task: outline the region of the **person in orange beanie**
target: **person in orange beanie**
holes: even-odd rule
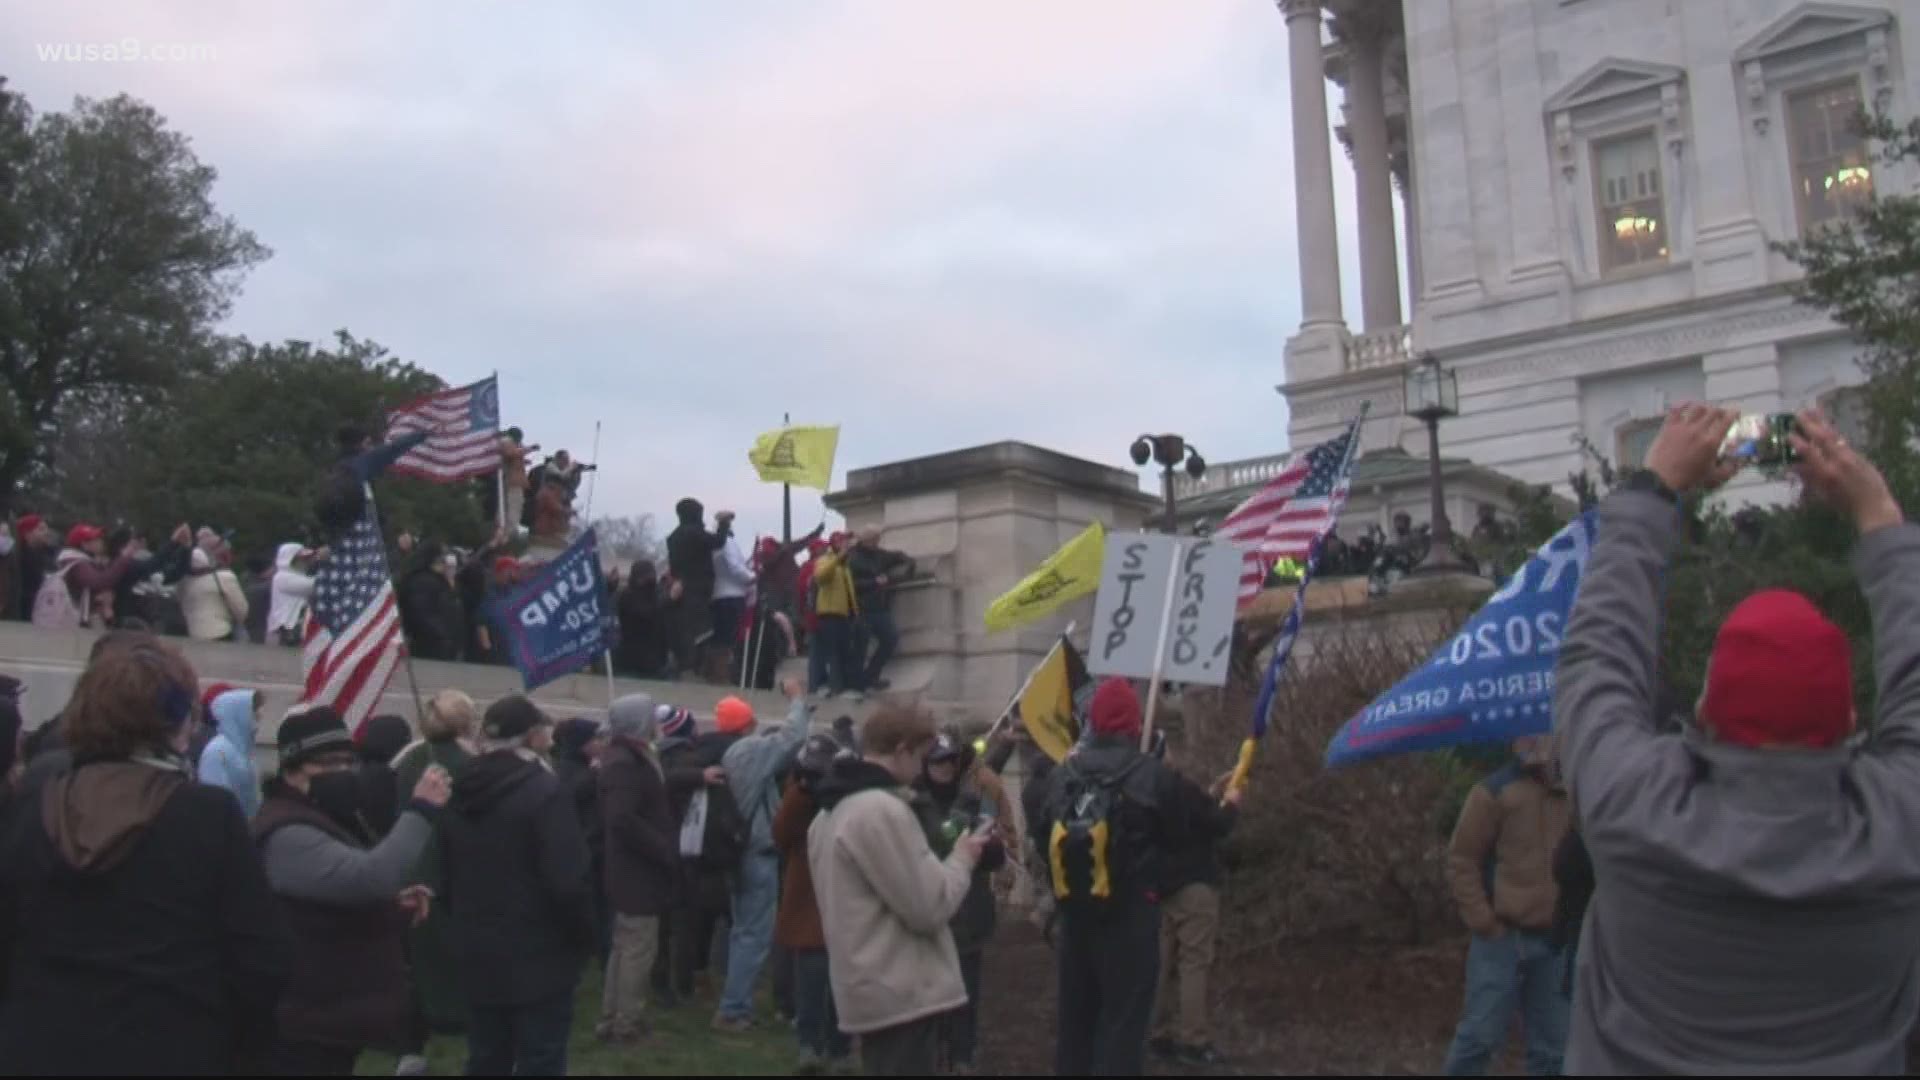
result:
[[[1578,951],[1564,1067],[1567,1074],[1792,1073],[1807,1075],[1901,1075],[1907,1067],[1906,1041],[1920,997],[1920,852],[1912,828],[1920,818],[1920,530],[1908,523],[1880,473],[1815,410],[1799,414],[1791,441],[1804,490],[1853,520],[1859,535],[1852,563],[1871,613],[1878,714],[1869,737],[1856,744],[1851,641],[1805,596],[1781,590],[1758,591],[1735,607],[1718,630],[1693,728],[1664,732],[1656,708],[1665,579],[1684,527],[1680,501],[1730,479],[1737,465],[1719,454],[1737,411],[1685,404],[1669,414],[1646,457],[1646,467],[1601,504],[1597,534],[1559,654],[1553,718],[1574,810],[1597,880]]]

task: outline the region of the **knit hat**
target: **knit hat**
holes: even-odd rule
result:
[[[695,732],[695,718],[689,710],[664,704],[655,707],[655,719],[658,726],[659,735],[662,739],[689,736]]]
[[[412,727],[404,717],[394,714],[373,715],[362,722],[354,733],[353,740],[362,759],[382,763],[390,761],[402,751],[413,738]]]
[[[66,546],[74,548],[78,548],[89,542],[99,539],[104,536],[104,531],[96,526],[82,523],[74,525],[69,531],[66,538]]]
[[[531,700],[522,695],[514,694],[497,700],[487,708],[482,721],[482,732],[488,739],[505,740],[520,738],[538,727],[553,722]]]
[[[584,759],[588,746],[602,731],[602,725],[591,717],[575,716],[561,721],[555,725],[554,742],[556,751],[572,757]]]
[[[608,728],[613,736],[648,743],[655,742],[659,733],[655,703],[650,694],[637,693],[623,696],[613,701],[608,708]]]
[[[1141,702],[1131,682],[1125,678],[1113,677],[1103,681],[1095,691],[1089,709],[1091,730],[1097,736],[1127,736],[1137,738],[1141,733],[1143,722]]]
[[[1822,615],[1804,595],[1777,588],[1756,593],[1739,603],[1720,627],[1709,663],[1699,719],[1718,739],[1737,746],[1823,748],[1839,745],[1853,731],[1854,711],[1850,645],[1844,633]]]
[[[18,535],[23,538],[37,530],[44,523],[44,519],[39,515],[35,514],[27,514],[18,519]]]
[[[743,733],[755,723],[755,717],[751,705],[739,697],[730,696],[723,699],[716,705],[714,717],[717,730],[722,734],[736,734]]]
[[[354,746],[345,723],[331,707],[315,706],[288,715],[282,722],[277,735],[277,747],[281,772],[288,772],[318,757],[329,754],[353,755]]]

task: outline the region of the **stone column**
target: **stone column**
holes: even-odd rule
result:
[[[1348,40],[1347,121],[1356,181],[1364,329],[1369,332],[1399,325],[1402,321],[1399,288],[1399,269],[1393,217],[1393,201],[1384,98],[1382,42],[1375,38]]]
[[[1418,311],[1422,287],[1422,275],[1420,263],[1420,222],[1415,185],[1415,169],[1410,145],[1402,138],[1391,158],[1398,163],[1397,176],[1400,186],[1404,211],[1406,239],[1405,267],[1409,311]]]
[[[1321,7],[1317,0],[1279,0],[1289,35],[1291,95],[1297,229],[1302,300],[1302,328],[1344,327],[1338,262],[1337,235],[1321,27]]]

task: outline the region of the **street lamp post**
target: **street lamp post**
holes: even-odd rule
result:
[[[1445,506],[1438,428],[1441,420],[1459,414],[1457,379],[1455,372],[1443,368],[1430,352],[1418,358],[1405,372],[1404,397],[1407,414],[1423,421],[1428,428],[1431,508],[1431,542],[1426,558],[1415,572],[1425,574],[1453,572],[1463,569],[1453,556],[1452,530]]]
[[[1174,475],[1175,469],[1183,466],[1188,475],[1197,480],[1206,472],[1206,463],[1199,453],[1179,434],[1142,435],[1132,444],[1131,455],[1136,465],[1145,466],[1150,460],[1162,467],[1164,506],[1164,531],[1169,534],[1177,533],[1176,515],[1177,511]]]

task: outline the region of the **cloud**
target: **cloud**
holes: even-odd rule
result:
[[[779,491],[758,483],[743,460],[752,436],[781,420],[843,423],[843,470],[1012,437],[1117,464],[1141,430],[1179,430],[1216,461],[1283,448],[1282,353],[1298,321],[1285,25],[1270,5],[1234,0],[1000,0],[953,6],[887,2],[356,7],[241,3],[48,5],[0,0],[0,67],[40,110],[124,90],[153,102],[221,172],[220,203],[277,251],[251,279],[231,323],[256,338],[321,338],[344,325],[457,382],[501,371],[506,412],[542,444],[587,452],[595,419],[603,421],[595,511],[666,516],[680,494],[739,508],[746,530],[778,529]],[[196,64],[41,63],[34,44],[125,38],[213,44],[218,59]],[[795,493],[800,528],[819,517],[817,496]],[[1351,178],[1335,166],[1344,206]]]

